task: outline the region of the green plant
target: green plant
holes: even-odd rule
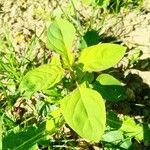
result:
[[[132,6],[133,7],[140,5],[143,1],[144,0],[135,0],[137,1],[133,0],[82,0],[84,4],[88,4],[86,5],[92,4],[93,6],[97,6],[105,10],[109,10],[111,12],[118,13],[121,8],[121,7],[128,8]]]
[[[125,94],[119,81],[110,75],[101,73],[104,71],[114,66],[121,60],[125,53],[126,47],[120,45],[107,43],[95,45],[84,49],[79,53],[77,53],[77,49],[74,53],[72,51],[73,43],[75,36],[75,28],[70,22],[60,19],[53,22],[48,29],[47,34],[47,47],[55,52],[50,63],[42,65],[28,72],[23,78],[20,84],[19,89],[22,94],[26,99],[30,99],[33,94],[37,92],[50,93],[56,89],[60,92],[55,95],[60,95],[56,100],[55,97],[52,101],[56,106],[57,109],[60,110],[58,114],[62,114],[67,124],[76,132],[82,137],[88,140],[95,142],[99,142],[101,139],[105,129],[106,119],[106,115],[105,102],[104,97],[107,100],[117,101],[124,98],[121,96]],[[94,72],[100,75],[95,79]],[[108,90],[107,95],[110,95],[105,97],[107,88]],[[114,94],[112,94],[112,89],[114,90]]]

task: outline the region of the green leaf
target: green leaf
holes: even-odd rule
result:
[[[79,68],[77,68],[76,71],[76,76],[77,76],[76,80],[80,83],[86,82],[87,83],[92,83],[94,79],[94,75],[92,73],[86,72],[81,72],[83,71]]]
[[[124,131],[126,136],[131,137],[136,137],[134,138],[138,141],[142,141],[144,139],[143,134],[144,136],[143,129],[143,128],[141,124],[136,124],[136,123],[133,118],[127,116],[126,115],[122,121],[123,121],[121,128],[118,130]]]
[[[62,79],[64,75],[64,70],[60,67],[55,65],[47,64],[43,64],[45,65],[41,65],[41,66],[30,71],[24,76],[20,84],[19,88],[21,92],[21,93],[25,92],[24,95],[25,97],[30,98],[30,97],[33,93],[38,91],[41,90],[45,90],[52,87]]]
[[[98,32],[94,30],[90,30],[86,32],[83,37],[80,38],[80,42],[79,49],[81,50],[90,46],[92,46],[98,44],[100,39]]]
[[[62,98],[61,91],[57,86],[55,86],[46,90],[43,90],[43,93],[47,96],[48,96],[47,102],[48,100],[50,103],[55,102],[61,98]]]
[[[12,132],[8,133],[3,139],[3,149],[6,150],[4,149],[9,150],[7,149],[16,150],[27,150],[33,147],[41,140],[46,136],[45,131],[45,124],[43,124],[38,127],[32,127],[34,126],[26,128],[25,128],[21,131],[16,133]]]
[[[110,0],[95,0],[95,2],[97,5],[98,6],[104,9],[105,9],[109,6],[110,2]]]
[[[150,144],[150,124],[143,124],[143,128],[144,136],[144,141],[147,141],[145,142],[149,141]]]
[[[49,131],[53,130],[56,126],[55,127],[55,123],[53,119],[50,119],[46,121],[46,130]]]
[[[104,132],[105,128],[106,117],[105,106],[104,102],[102,98],[99,93],[91,89],[83,87],[79,87],[72,92],[62,100],[61,105],[62,113],[66,121],[73,130],[77,132],[80,136],[87,139],[91,141],[98,142],[101,138]]]
[[[117,114],[112,111],[108,111],[107,114],[107,118],[106,116],[107,120],[107,125],[112,128],[116,130],[117,130],[121,127],[122,123],[122,121],[117,117],[119,116],[115,115]]]
[[[135,150],[136,149],[134,145],[132,143],[131,138],[124,139],[124,138],[121,140],[119,140],[115,142],[112,142],[102,141],[102,144],[105,150]],[[113,131],[116,132],[118,131]]]
[[[141,141],[144,139],[143,135],[144,135],[143,131],[144,133],[143,125],[141,124],[136,124],[136,123],[133,118],[126,116],[125,115],[122,119],[118,118],[116,114],[111,111],[107,114],[107,125],[114,129],[116,129],[123,132],[125,136],[132,138],[133,138],[134,136],[137,141]]]
[[[74,61],[74,57],[72,52],[71,51],[73,43],[73,42],[75,35],[75,29],[73,25],[69,22],[65,20],[61,19],[55,21],[49,26],[47,34],[47,47],[55,51],[63,56],[64,63],[66,66],[70,66],[72,65]]]
[[[134,148],[134,144],[133,146],[131,139],[133,138],[127,138],[125,137],[123,132],[118,130],[114,130],[116,131],[110,131],[104,134],[102,138],[102,143],[104,147],[109,149],[110,150],[115,150],[113,149],[118,150],[133,150]]]
[[[96,90],[100,92],[103,98],[107,100],[114,101],[124,100],[126,97],[126,93],[125,89],[121,84],[121,82],[116,79],[112,76],[108,74],[101,74],[101,76],[100,74],[96,80],[96,82],[95,86]]]
[[[27,150],[35,150],[39,149],[38,145],[36,144],[34,145],[30,148]]]
[[[115,65],[121,60],[125,53],[126,49],[126,48],[120,45],[115,44],[103,43],[105,44],[101,44],[89,47],[82,50],[81,54],[79,58],[79,64],[83,65],[83,70],[86,71],[90,72],[94,71],[97,72],[102,71],[114,66]]]
[[[132,150],[136,149],[131,140],[131,138],[127,138],[127,140],[126,138],[120,146],[120,148],[123,148],[127,150]]]
[[[52,65],[56,65],[60,67],[62,67],[61,60],[60,59],[60,55],[58,54],[54,54],[51,60],[50,64]]]
[[[114,143],[117,142],[117,144],[119,140],[120,141],[124,139],[123,134],[121,131],[111,131],[106,133],[105,133],[102,138],[102,141],[110,142]]]

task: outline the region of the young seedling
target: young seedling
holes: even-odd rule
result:
[[[120,45],[107,43],[91,46],[82,50],[76,57],[72,51],[73,43],[75,36],[75,29],[73,25],[69,22],[63,19],[59,19],[54,21],[49,27],[47,33],[47,47],[55,53],[52,58],[51,63],[42,65],[28,72],[23,78],[20,84],[19,88],[24,97],[29,99],[35,92],[39,91],[43,92],[48,89],[52,89],[56,86],[61,89],[63,98],[56,102],[59,106],[62,114],[67,124],[80,136],[90,141],[95,142],[99,142],[101,139],[105,129],[106,119],[105,99],[115,101],[120,100],[120,96],[121,94],[118,89],[113,86],[121,86],[119,81],[110,75],[101,73],[103,71],[112,67],[120,61],[124,55],[126,50],[126,47]],[[101,74],[95,79],[93,73]],[[107,94],[111,96],[105,96],[107,92]],[[114,91],[115,95],[112,94]]]

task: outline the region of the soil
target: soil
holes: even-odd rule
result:
[[[145,0],[141,8],[130,11],[123,10],[118,14],[111,14],[106,17],[103,25],[101,31],[100,29],[99,35],[104,35],[115,38],[128,47],[128,53],[135,49],[139,49],[142,53],[142,54],[136,64],[128,68],[128,60],[126,59],[122,63],[125,67],[124,74],[124,81],[127,87],[127,91],[129,95],[128,101],[114,105],[114,109],[119,112],[119,108],[123,109],[120,113],[124,112],[136,118],[141,122],[141,116],[144,117],[144,121],[150,123],[150,73],[150,0]],[[54,17],[57,15],[63,15],[61,8],[63,8],[66,12],[71,11],[73,15],[73,10],[70,8],[71,4],[66,1],[60,0],[58,5],[57,1],[41,0],[4,0],[0,0],[0,34],[1,36],[5,28],[8,27],[12,36],[13,45],[18,53],[23,53],[29,43],[34,36],[36,34],[40,39],[35,49],[35,53],[39,53],[40,58],[44,47],[43,44],[45,41],[45,34],[41,35]],[[93,12],[92,7],[88,7],[84,6],[79,2],[76,7],[80,15],[82,21],[81,23],[88,27],[90,18],[94,15],[94,24],[92,27],[93,29],[98,27],[100,23],[101,16],[97,15],[99,10],[97,9]],[[141,104],[144,106],[142,107],[136,104]],[[60,9],[59,4],[61,7]]]

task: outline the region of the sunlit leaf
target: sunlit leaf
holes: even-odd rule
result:
[[[104,132],[105,126],[106,117],[105,110],[105,105],[103,100],[99,93],[91,89],[83,87],[79,87],[76,89],[63,99],[61,105],[62,112],[64,117],[66,121],[73,130],[77,132],[80,136],[85,138],[91,141],[98,142],[101,138]]]
[[[24,95],[26,97],[30,97],[33,93],[38,91],[41,90],[45,90],[52,87],[62,79],[64,75],[64,72],[62,68],[56,65],[46,64],[42,65],[41,66],[30,71],[24,76],[20,84],[19,88],[22,93],[25,92]]]
[[[53,130],[55,128],[55,124],[53,119],[50,119],[46,121],[46,130],[49,131]]]
[[[50,63],[51,65],[55,65],[61,67],[62,67],[62,66],[59,54],[55,54],[52,58]]]
[[[143,134],[144,136],[143,132],[143,128],[141,124],[136,124],[136,123],[133,118],[126,116],[125,116],[123,120],[121,121],[123,121],[122,124],[121,128],[118,130],[124,131],[127,136],[132,137],[136,137],[134,138],[138,141],[142,141],[144,139]]]
[[[83,49],[80,55],[78,63],[82,66],[84,71],[92,72],[93,71],[97,72],[102,71],[114,66],[115,65],[121,60],[125,53],[126,49],[126,48],[120,45],[114,44],[104,43],[106,44],[101,44],[93,46]]]
[[[73,44],[73,42],[75,35],[75,29],[73,25],[69,22],[67,20],[59,19],[60,20],[56,20],[49,26],[47,34],[47,47],[57,52],[63,56],[64,63],[69,66],[73,64],[74,60],[74,57],[72,52],[71,52]]]

